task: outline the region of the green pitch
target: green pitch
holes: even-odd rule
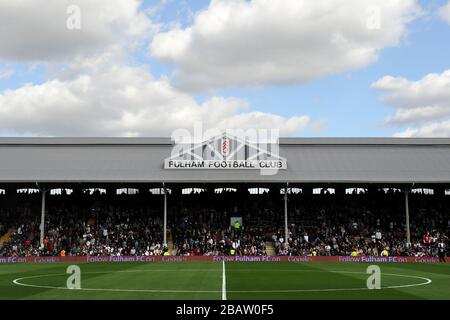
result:
[[[368,290],[366,286],[368,275],[366,271],[368,264],[358,263],[298,263],[278,262],[270,263],[248,262],[223,262],[151,263],[92,263],[78,264],[81,269],[81,289],[67,289],[66,282],[69,275],[65,271],[70,264],[26,264],[0,265],[0,299],[193,299],[269,299],[450,299],[450,264],[379,264],[382,273],[380,290]]]

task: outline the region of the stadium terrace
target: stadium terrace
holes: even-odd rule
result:
[[[265,256],[321,256],[342,256],[342,261],[364,257],[363,262],[383,261],[396,256],[434,257],[448,252],[448,237],[450,225],[450,138],[280,138],[276,148],[247,144],[227,136],[219,136],[200,145],[174,154],[174,142],[168,138],[0,138],[0,257],[61,256],[113,257],[110,261],[121,261],[127,257],[168,255],[185,256],[235,256],[243,261],[263,261]],[[276,169],[267,174],[263,168]]]

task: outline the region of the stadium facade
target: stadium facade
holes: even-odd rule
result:
[[[398,138],[279,138],[279,156],[286,159],[287,166],[274,175],[262,175],[256,170],[237,169],[233,170],[188,170],[173,170],[164,168],[165,160],[171,156],[174,145],[170,138],[0,138],[0,184],[8,183],[33,184],[37,182],[56,183],[163,183],[219,183],[223,182],[240,183],[256,183],[343,184],[369,184],[373,183],[394,184],[450,184],[450,139],[442,138],[416,138],[412,139]]]
[[[435,189],[435,194],[442,195],[450,184],[450,138],[280,138],[276,144],[261,145],[239,140],[234,137],[218,136],[197,145],[190,145],[177,151],[171,138],[0,138],[0,189],[6,190],[6,196],[19,188],[38,188],[42,191],[42,227],[45,216],[45,199],[47,191],[52,188],[87,187],[121,188],[128,187],[151,187],[174,188],[202,186],[264,186],[270,188],[302,188],[303,192],[311,192],[313,187],[334,187],[338,193],[348,187],[362,186],[369,189],[380,187],[395,187],[405,190],[405,219],[409,227],[408,191],[412,188],[425,187]],[[164,192],[164,235],[166,235],[167,217],[167,192]],[[285,214],[285,229],[287,234],[288,192],[285,192],[284,210]],[[409,230],[406,235],[409,243]],[[219,149],[217,156],[215,148]],[[266,167],[269,172],[263,172]]]

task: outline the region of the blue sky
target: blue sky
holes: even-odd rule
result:
[[[370,87],[371,83],[386,75],[400,76],[418,80],[426,74],[433,72],[437,73],[450,68],[450,28],[448,24],[435,16],[433,12],[438,8],[444,5],[446,1],[421,1],[422,7],[434,17],[427,16],[410,23],[408,36],[399,46],[388,48],[382,51],[377,63],[364,69],[319,79],[306,84],[281,87],[268,87],[252,89],[242,89],[238,88],[218,91],[225,95],[247,98],[256,109],[269,112],[275,110],[279,113],[288,116],[292,116],[301,111],[309,114],[316,118],[323,119],[324,123],[321,130],[303,133],[302,136],[391,136],[397,129],[383,124],[384,118],[391,113],[392,108],[383,104],[378,98],[379,94]],[[163,10],[161,17],[172,20],[178,19],[176,13],[179,8],[173,3]],[[189,4],[193,13],[208,6],[209,1],[198,0]],[[148,5],[153,5],[159,1],[146,1]],[[197,99],[202,100],[206,97],[198,94]],[[168,68],[161,68],[162,72],[167,72]]]
[[[152,53],[149,49],[151,38],[141,42],[137,49],[127,51],[127,58],[119,63],[130,66],[147,66],[150,74],[155,80],[164,79],[175,87],[181,100],[193,99],[199,107],[215,97],[222,97],[226,99],[241,99],[249,107],[244,111],[249,113],[256,111],[268,114],[275,114],[286,118],[307,115],[315,125],[291,130],[286,134],[297,136],[391,136],[410,128],[414,128],[415,132],[420,132],[421,128],[447,119],[443,116],[432,120],[435,122],[407,122],[400,124],[389,124],[384,120],[399,110],[399,106],[390,100],[381,98],[383,94],[392,92],[384,87],[378,90],[371,88],[372,84],[386,76],[404,78],[411,82],[419,81],[427,75],[433,73],[440,74],[450,68],[450,23],[439,17],[437,11],[449,2],[446,0],[418,1],[422,9],[423,14],[407,24],[396,45],[387,45],[378,51],[377,60],[364,66],[298,81],[290,81],[280,84],[269,81],[256,85],[235,84],[217,85],[202,90],[178,89],[176,83],[176,72],[183,69],[183,59],[167,62],[165,58]],[[31,86],[48,85],[49,81],[66,79],[61,76],[61,68],[65,68],[71,62],[35,61],[24,59],[4,58],[0,49],[0,115],[2,110],[2,98],[8,91],[12,93],[11,104],[19,98],[19,90],[27,84]],[[149,21],[160,28],[156,33],[163,33],[175,28],[183,30],[192,26],[196,16],[201,10],[208,10],[209,0],[173,1],[145,0],[137,10],[145,13]],[[4,135],[75,135],[81,131],[67,132],[55,130],[46,132],[39,129],[39,123],[22,123],[14,116],[19,125],[0,124],[0,133]],[[124,135],[123,131],[100,131],[98,135]],[[423,131],[435,136],[450,131],[446,129],[438,131]],[[136,128],[137,135],[159,134],[157,132],[141,132]],[[15,111],[10,106],[3,105],[8,115]],[[446,101],[436,106],[447,108]],[[398,94],[406,95],[406,89]],[[149,15],[151,8],[157,10]]]

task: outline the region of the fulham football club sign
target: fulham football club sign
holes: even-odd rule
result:
[[[230,135],[225,134],[197,144],[179,144],[175,146],[171,157],[165,159],[164,169],[206,169],[217,170],[234,169],[257,170],[271,169],[274,170],[285,170],[287,167],[286,159],[278,156],[278,144],[272,143],[258,143],[246,141]]]

